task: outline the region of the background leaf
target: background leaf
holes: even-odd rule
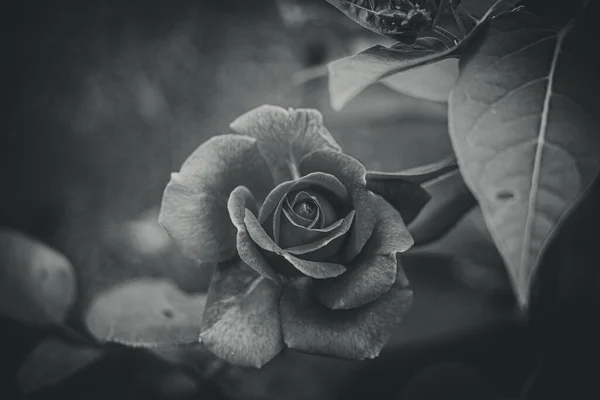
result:
[[[72,305],[75,298],[76,286],[73,269],[70,263],[63,255],[38,241],[14,230],[6,229],[0,231],[0,314],[24,322],[39,325],[60,324]]]
[[[400,93],[417,98],[440,102],[447,102],[451,90],[458,76],[458,59],[450,58],[400,73],[386,78],[381,81],[384,85]]]
[[[45,340],[34,349],[21,367],[18,373],[18,379],[20,387],[26,394],[60,382],[66,379],[78,371],[98,360],[104,353],[99,349],[91,347],[74,346],[54,338],[50,338]]]
[[[443,46],[431,47],[431,38],[419,38],[414,46],[399,45],[388,48],[378,45],[372,47],[355,55],[334,61],[328,65],[329,73],[329,88],[332,108],[339,111],[351,100],[366,88],[380,80],[405,71],[425,66],[451,58],[470,40],[478,33],[483,24],[478,23],[465,37],[456,44],[449,47]],[[481,18],[482,22],[488,19],[490,15],[503,5],[504,1],[496,1]],[[447,61],[443,68],[447,68],[452,73],[452,61]],[[426,69],[419,72],[426,74],[434,72]],[[442,93],[441,89],[437,89],[438,99]],[[442,66],[429,68],[441,70]],[[401,79],[397,75],[394,79]]]
[[[145,278],[125,283],[115,287],[99,296],[91,305],[86,317],[86,325],[90,332],[99,340],[109,342],[115,342],[131,346],[148,347],[154,347],[164,345],[188,344],[197,341],[200,330],[200,324],[206,298],[205,294],[188,294],[182,291],[171,282],[159,279]]]
[[[600,146],[599,123],[595,113],[599,105],[597,94],[600,90],[597,71],[582,59],[577,47],[577,26],[569,25],[559,30],[532,14],[525,12],[506,13],[491,21],[488,30],[468,48],[461,66],[461,73],[451,97],[449,116],[451,138],[466,182],[480,202],[488,227],[508,266],[522,306],[527,305],[531,281],[542,253],[559,225],[584,194],[600,167]]]

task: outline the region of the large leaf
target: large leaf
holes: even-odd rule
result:
[[[467,184],[480,202],[488,227],[508,267],[522,307],[528,304],[530,287],[540,259],[549,241],[565,218],[581,199],[600,168],[600,123],[598,118],[600,83],[597,72],[578,52],[579,29],[572,23],[559,29],[530,13],[520,11],[501,15],[490,22],[489,28],[466,53],[461,66],[461,73],[451,97],[449,114],[451,139]]]
[[[372,47],[355,55],[334,61],[328,65],[329,73],[329,88],[331,100],[331,105],[334,110],[339,110],[366,88],[380,80],[408,70],[429,65],[450,58],[456,57],[460,50],[481,30],[484,21],[488,20],[499,8],[510,1],[499,0],[494,3],[482,17],[476,25],[462,40],[451,46],[446,46],[440,41],[433,38],[419,38],[415,45],[410,46],[399,44],[388,48],[378,45]],[[421,74],[429,71],[422,69]],[[446,61],[450,66],[452,61]]]
[[[0,230],[0,314],[29,324],[43,325],[60,324],[70,309],[75,298],[76,285],[72,265],[63,255],[43,244],[19,232],[8,229]]]
[[[18,381],[21,388],[26,394],[58,383],[64,380],[98,360],[104,353],[98,348],[77,346],[70,345],[58,339],[50,338],[45,340],[35,348],[18,371]]]
[[[103,342],[114,342],[132,346],[145,347],[151,347],[188,344],[197,341],[206,298],[204,294],[191,295],[180,290],[177,286],[166,280],[149,278],[141,278],[115,287],[99,296],[91,305],[86,315],[86,325],[90,332],[99,340]]]

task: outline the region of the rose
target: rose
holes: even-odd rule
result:
[[[230,125],[235,134],[215,136],[205,142],[184,162],[179,173],[174,173],[165,190],[159,221],[183,254],[200,261],[218,262],[210,287],[200,337],[205,346],[217,356],[237,365],[260,367],[280,352],[285,345],[303,352],[353,359],[373,358],[378,355],[390,336],[392,330],[410,307],[412,293],[396,255],[410,248],[413,242],[399,211],[372,190],[392,199],[407,200],[401,210],[410,210],[410,219],[429,197],[418,185],[406,181],[394,186],[367,183],[367,171],[359,161],[345,154],[324,126],[321,114],[317,110],[301,109],[295,110],[265,105],[243,114]]]

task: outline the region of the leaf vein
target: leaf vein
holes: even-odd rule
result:
[[[498,104],[502,101],[528,87],[533,84],[546,80],[549,77],[543,76],[544,77],[537,78],[524,83],[504,93],[499,97],[492,102],[486,105],[480,113],[475,119],[471,126],[466,132],[467,134],[473,130],[478,124],[488,111],[493,107]]]
[[[548,76],[548,84],[546,90],[542,111],[542,116],[537,140],[538,144],[535,155],[533,169],[529,199],[523,236],[523,244],[520,261],[521,267],[519,271],[520,276],[518,282],[526,284],[525,274],[528,274],[531,268],[526,265],[528,257],[528,253],[532,237],[533,221],[536,209],[537,194],[541,171],[541,162],[543,150],[543,145],[546,141],[546,135],[554,78],[562,44],[567,34],[572,27],[572,23],[561,30],[558,34]]]
[[[506,54],[502,56],[493,62],[490,66],[490,68],[495,68],[497,64],[518,54],[522,52],[538,45],[548,40],[549,39],[553,39],[557,35],[552,33],[552,35],[544,37],[526,45],[516,50]]]

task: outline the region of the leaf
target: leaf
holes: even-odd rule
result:
[[[45,340],[35,348],[18,371],[18,379],[19,385],[25,393],[30,393],[36,391],[45,387],[54,385],[64,380],[98,360],[102,357],[103,353],[100,349],[70,345],[58,339],[50,338]]]
[[[0,234],[0,315],[16,319],[22,322],[39,325],[60,324],[70,309],[75,299],[76,286],[73,268],[65,256],[32,238],[12,229],[1,229]]]
[[[402,94],[421,99],[439,102],[447,102],[451,90],[458,76],[458,59],[453,58],[449,58],[437,62],[396,74],[382,80],[381,83],[393,90]]]
[[[403,220],[406,224],[410,224],[417,216],[430,200],[432,196],[420,184],[436,178],[450,171],[457,170],[458,167],[454,156],[436,163],[425,165],[394,173],[389,173],[377,171],[368,171],[366,177],[367,189],[382,197],[392,205],[400,214]]]
[[[458,53],[471,39],[477,35],[490,16],[502,6],[503,1],[499,0],[492,5],[473,29],[461,40],[453,46],[432,46],[432,38],[420,38],[416,41],[417,46],[410,46],[402,45],[389,48],[377,45],[355,55],[334,61],[328,65],[329,73],[329,89],[332,108],[337,111],[341,110],[348,102],[369,86],[383,79],[399,73],[445,60],[457,57]]]
[[[200,329],[201,319],[206,299],[206,294],[188,294],[182,291],[172,283],[165,280],[149,278],[142,278],[125,283],[106,292],[93,301],[87,313],[85,322],[92,335],[102,342],[114,342],[126,345],[140,347],[155,347],[165,345],[191,344],[197,340]]]
[[[582,198],[600,169],[600,126],[596,111],[600,105],[597,96],[600,90],[597,71],[577,54],[577,27],[570,24],[559,30],[532,14],[520,11],[500,16],[493,20],[479,42],[472,44],[462,63],[460,76],[450,101],[449,121],[451,138],[465,181],[480,203],[488,227],[508,267],[521,305],[527,307],[530,289],[541,256],[560,225]]]
[[[432,198],[425,206],[409,226],[409,230],[413,236],[416,245],[422,245],[430,243],[440,238],[456,225],[459,220],[477,204],[475,198],[466,185],[459,170],[456,169],[422,185]]]

